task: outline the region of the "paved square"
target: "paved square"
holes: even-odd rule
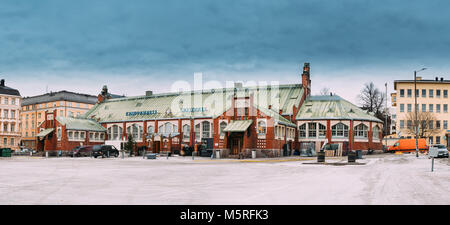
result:
[[[324,165],[307,165],[302,163],[316,158],[292,158],[247,160],[243,161],[226,159],[214,160],[207,158],[197,158],[193,161],[191,157],[174,157],[149,160],[139,157],[122,159],[118,158],[101,159],[85,158],[50,158],[24,157],[0,158],[0,204],[446,204],[450,204],[450,167],[447,163],[448,159],[435,160],[435,171],[431,172],[431,160],[422,154],[418,160],[412,155],[401,155],[383,154],[367,156],[359,161],[367,164],[342,166]],[[328,162],[344,161],[345,158],[326,158]]]

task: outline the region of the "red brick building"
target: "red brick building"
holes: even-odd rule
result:
[[[105,86],[99,95],[97,104],[82,117],[87,121],[96,121],[106,130],[105,143],[115,145],[119,150],[127,140],[128,135],[132,135],[138,146],[154,152],[168,151],[177,152],[184,146],[192,147],[203,142],[210,149],[219,150],[224,157],[250,156],[254,149],[258,157],[273,157],[282,155],[283,149],[300,149],[303,143],[314,143],[317,149],[326,138],[331,143],[339,143],[341,149],[381,149],[381,138],[382,122],[370,114],[337,96],[310,96],[311,90],[310,70],[309,63],[305,63],[301,77],[302,84],[272,85],[245,87],[239,85],[229,88],[159,94],[154,94],[149,91],[143,96],[117,98],[112,99]]]
[[[82,118],[67,117],[57,116],[57,109],[52,112],[45,111],[45,120],[40,124],[38,128],[40,132],[37,136],[37,151],[48,151],[61,150],[65,151],[70,150],[77,146],[82,146],[100,144],[104,143],[106,133],[106,129],[95,121]]]

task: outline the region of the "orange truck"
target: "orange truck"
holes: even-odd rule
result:
[[[414,139],[400,139],[393,145],[388,148],[388,152],[398,152],[396,151],[403,152],[415,152],[416,150],[416,140]],[[418,139],[418,148],[420,152],[423,152],[428,151],[428,147],[425,139]]]

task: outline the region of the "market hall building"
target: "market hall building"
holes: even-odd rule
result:
[[[149,91],[143,96],[110,99],[106,86],[98,96],[98,103],[78,120],[94,121],[105,128],[104,143],[114,145],[119,149],[123,149],[123,143],[127,142],[128,135],[132,135],[138,148],[144,148],[148,151],[159,152],[167,151],[178,153],[185,146],[191,147],[203,143],[209,149],[219,150],[222,157],[250,157],[253,150],[256,150],[257,157],[273,157],[282,156],[283,148],[299,149],[303,143],[313,143],[317,150],[326,138],[329,143],[338,143],[341,148],[367,150],[382,148],[381,141],[382,121],[337,96],[311,96],[310,63],[305,63],[301,77],[302,83],[271,86],[244,87],[237,85],[233,88],[229,88],[156,94]],[[46,131],[50,133],[39,135],[45,139],[54,131]]]

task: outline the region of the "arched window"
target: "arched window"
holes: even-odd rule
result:
[[[209,138],[210,136],[210,122],[206,121],[203,121],[202,124],[202,138]]]
[[[200,139],[200,124],[196,124],[198,125],[195,125],[195,130],[194,131],[195,135],[195,139],[198,140]]]
[[[227,125],[228,124],[224,121],[221,122],[219,128],[220,126],[220,136],[223,137],[225,136],[224,128],[225,129]]]
[[[306,123],[300,126],[299,127],[299,138],[306,138]]]
[[[141,140],[143,135],[143,127],[139,125],[135,124],[131,124],[133,125],[127,127],[127,138],[130,135],[132,135],[133,139],[136,140]]]
[[[186,124],[183,126],[183,139],[189,139],[190,137],[190,126]]]
[[[172,133],[172,129],[173,125],[171,123],[167,122],[164,124],[164,133],[168,134],[171,133]]]
[[[368,136],[368,128],[367,126],[363,124],[360,124],[355,127],[354,134],[356,138],[367,138]]]
[[[111,135],[110,138],[111,140],[114,140],[120,140],[121,134],[122,136],[123,131],[122,127],[120,127],[117,125],[113,125],[112,128],[112,139],[111,138]]]
[[[148,125],[147,132],[149,134],[153,134],[154,132],[154,128],[151,124],[149,127]]]
[[[374,127],[373,126],[372,133],[373,139],[379,139],[380,134],[380,130],[378,126],[378,125]]]
[[[332,136],[335,137],[348,137],[348,126],[342,123],[339,123],[333,126],[332,127]]]
[[[266,122],[264,121],[259,121],[258,124],[258,134],[265,135],[266,133]]]

